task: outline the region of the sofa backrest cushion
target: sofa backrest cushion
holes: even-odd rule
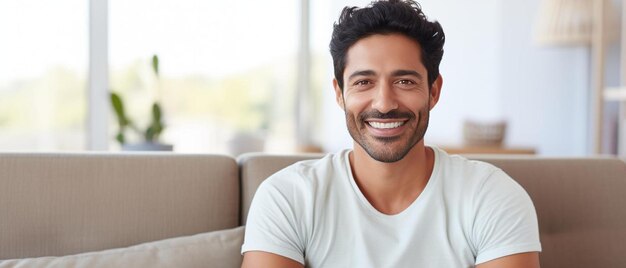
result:
[[[471,158],[491,163],[502,169],[517,181],[528,192],[534,203],[538,216],[540,234],[543,250],[540,255],[541,267],[626,267],[626,223],[626,163],[618,159],[606,158],[568,159],[527,157],[523,156],[500,157],[492,156],[477,156]],[[316,157],[310,155],[274,156],[254,154],[239,158],[242,180],[242,218],[245,222],[250,204],[256,189],[264,179],[273,173],[295,162]]]
[[[145,242],[229,228],[238,227],[239,191],[238,168],[234,159],[226,156],[210,155],[150,154],[99,154],[77,153],[50,154],[2,153],[0,159],[0,259],[66,255],[129,246]]]

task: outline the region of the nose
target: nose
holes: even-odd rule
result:
[[[392,87],[388,85],[380,85],[375,91],[372,101],[371,107],[382,113],[386,113],[393,110],[398,108],[397,96]]]

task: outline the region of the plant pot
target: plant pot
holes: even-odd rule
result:
[[[158,143],[150,142],[144,142],[140,143],[122,144],[122,150],[125,151],[173,151],[173,145],[169,144]]]

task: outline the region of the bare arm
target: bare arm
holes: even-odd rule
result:
[[[528,252],[526,253],[515,254],[503,257],[493,260],[477,265],[477,268],[540,268],[539,260],[539,256],[538,252]]]
[[[284,268],[305,268],[302,264],[294,260],[278,255],[271,253],[260,251],[251,251],[244,253],[242,268],[258,268],[256,267],[265,268],[277,267]]]

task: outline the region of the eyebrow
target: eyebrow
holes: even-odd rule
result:
[[[409,75],[414,76],[421,80],[423,76],[416,71],[412,70],[398,70],[393,72],[392,71],[392,76],[402,76]]]
[[[392,71],[392,76],[402,76],[409,75],[414,76],[421,80],[423,79],[422,75],[417,72],[418,71],[410,70],[397,70],[393,72]],[[363,70],[359,71],[356,71],[349,76],[348,79],[349,80],[357,76],[371,76],[376,75],[376,72],[372,70]]]
[[[348,80],[350,80],[355,77],[358,76],[371,76],[376,75],[376,72],[372,70],[363,70],[359,71],[356,71],[351,74],[348,78]]]

